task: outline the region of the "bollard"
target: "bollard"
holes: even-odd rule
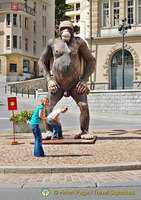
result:
[[[28,90],[28,99],[29,97],[29,88]]]
[[[22,89],[22,98],[23,96],[23,87]]]
[[[36,87],[36,94],[35,97],[37,101],[38,98],[38,89]]]
[[[17,86],[16,88],[16,97],[17,95]]]
[[[34,99],[36,99],[36,90],[34,88]]]
[[[7,86],[5,84],[5,95],[7,92]]]
[[[12,94],[12,85],[10,88],[10,94]]]

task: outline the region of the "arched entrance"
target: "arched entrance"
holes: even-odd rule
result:
[[[114,54],[111,61],[111,89],[122,89],[122,77],[123,79],[122,72],[122,50],[120,50]],[[124,87],[125,89],[129,89],[133,88],[133,58],[130,52],[126,50],[124,50],[124,82]]]

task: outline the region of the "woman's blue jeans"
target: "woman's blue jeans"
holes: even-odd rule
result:
[[[38,124],[29,124],[30,127],[33,133],[35,139],[34,146],[34,156],[38,156],[36,157],[40,156],[44,156],[44,151],[42,145],[42,137],[40,128]]]
[[[58,134],[58,138],[61,138],[62,136],[62,129],[61,125],[59,126],[57,122],[53,119],[49,119],[48,124],[52,126],[53,128],[52,138],[53,138],[57,137],[57,133]]]

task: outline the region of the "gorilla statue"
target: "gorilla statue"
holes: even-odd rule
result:
[[[40,70],[44,77],[46,78],[48,90],[50,94],[50,104],[47,115],[52,111],[54,107],[60,99],[64,96],[70,96],[73,98],[80,109],[80,125],[81,131],[79,134],[75,135],[75,139],[81,138],[88,139],[94,138],[88,133],[89,123],[89,110],[88,106],[86,89],[88,80],[90,75],[94,72],[96,60],[91,53],[84,40],[79,37],[74,37],[74,27],[70,21],[64,21],[60,23],[59,29],[59,33],[60,37],[54,39],[54,38],[50,39],[39,60],[39,64]],[[49,139],[50,135],[49,133],[51,128],[45,121],[45,126],[47,131],[47,135],[46,139]],[[47,64],[53,57],[52,76],[51,75],[50,70]],[[85,64],[82,70],[81,62],[83,59]]]

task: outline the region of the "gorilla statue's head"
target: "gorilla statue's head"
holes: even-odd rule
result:
[[[73,38],[74,34],[74,29],[73,24],[69,21],[64,21],[60,23],[59,29],[59,33],[62,40],[67,43]]]

